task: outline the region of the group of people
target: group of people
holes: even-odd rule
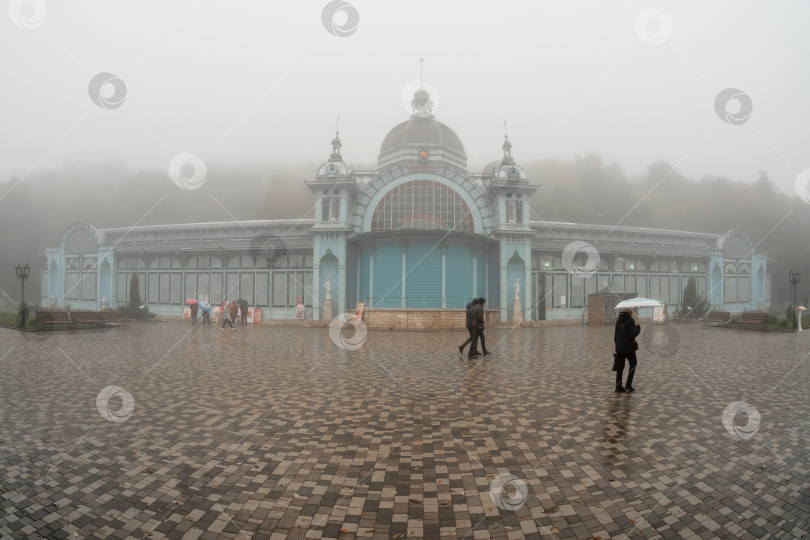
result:
[[[469,359],[475,358],[482,355],[478,350],[478,343],[480,341],[483,352],[483,356],[490,354],[486,347],[484,331],[485,327],[484,316],[484,308],[486,300],[483,298],[476,298],[466,305],[466,327],[469,333],[469,338],[458,348],[462,355],[465,347],[470,344],[468,355]]]
[[[224,330],[226,324],[230,325],[232,330],[237,331],[233,324],[234,321],[240,322],[245,325],[247,324],[248,302],[243,299],[227,302],[222,314],[222,324],[221,329]],[[196,326],[198,313],[202,309],[202,320],[200,324],[212,326],[211,317],[211,307],[206,302],[201,307],[195,303],[190,306],[192,326]]]

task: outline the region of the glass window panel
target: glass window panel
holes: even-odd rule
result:
[[[724,283],[725,303],[737,303],[737,283],[736,276],[725,276]]]
[[[224,300],[223,295],[223,274],[219,272],[212,272],[209,277],[210,284],[209,289],[210,290],[209,295],[210,299],[209,302],[213,304],[220,304]]]
[[[702,295],[706,295],[707,283],[707,279],[705,276],[701,276],[697,278],[697,286],[698,294]]]
[[[585,287],[584,282],[584,278],[578,277],[572,275],[571,280],[571,287],[572,291],[571,298],[571,306],[569,307],[579,308],[584,306],[584,294]]]
[[[284,307],[285,303],[287,288],[286,272],[273,272],[273,288],[272,292],[273,298],[273,307]]]
[[[83,273],[82,276],[81,295],[83,300],[96,300],[96,273],[94,272]]]
[[[554,281],[552,273],[545,273],[545,299],[546,307],[553,307],[553,287]]]
[[[254,299],[253,295],[254,289],[254,277],[253,273],[244,273],[241,275],[240,286],[240,294],[239,298],[246,300],[250,306],[256,305]]]
[[[289,272],[287,276],[288,278],[288,283],[287,306],[293,306],[297,305],[297,295],[303,295],[303,272]]]
[[[312,306],[312,288],[313,272],[309,271],[304,273],[304,304],[308,306]]]
[[[747,277],[738,277],[738,302],[751,302],[751,288],[750,277],[746,276]]]
[[[191,298],[196,298],[199,300],[204,300],[207,296],[209,299],[209,301],[212,305],[216,302],[211,295],[210,286],[210,273],[197,273],[197,294]]]
[[[674,304],[680,304],[681,300],[682,290],[680,286],[680,281],[678,277],[672,276],[670,279],[670,302]]]
[[[239,298],[239,274],[234,272],[228,272],[226,275],[226,283],[225,298],[226,300],[237,299]]]
[[[661,298],[659,276],[657,275],[650,275],[650,298],[658,300],[662,299]]]
[[[670,276],[666,275],[661,275],[663,276],[659,276],[660,288],[660,300],[665,303],[670,303]]]
[[[637,276],[636,281],[636,291],[640,297],[648,297],[647,291],[646,276],[642,274]]]
[[[168,304],[170,301],[170,274],[166,273],[161,273],[159,276],[159,304]]]
[[[268,272],[258,272],[255,276],[255,305],[260,306],[265,306],[269,305],[268,296],[269,292],[268,281]]]
[[[190,272],[185,274],[185,299],[193,298],[197,298],[197,278],[196,273]]]
[[[154,304],[155,303],[159,303],[158,293],[159,285],[158,278],[158,274],[154,273],[150,273],[148,276],[148,280],[149,292],[147,298],[146,297],[147,302]]]
[[[119,303],[127,300],[128,291],[127,286],[127,276],[124,272],[120,272],[116,274],[117,286],[116,291],[117,293],[116,298]]]
[[[182,280],[182,275],[179,273],[171,273],[171,293],[170,300],[171,304],[183,304],[183,299],[181,298],[182,288],[181,284]]]
[[[67,272],[65,279],[65,298],[71,300],[76,300],[80,299],[80,274],[77,272]]]

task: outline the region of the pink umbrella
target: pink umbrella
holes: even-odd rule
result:
[[[187,299],[185,302],[185,304],[190,305],[196,304],[199,302],[195,299]]]

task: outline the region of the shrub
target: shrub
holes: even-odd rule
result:
[[[768,315],[766,322],[769,325],[776,325],[778,322],[778,318],[774,315]]]
[[[785,319],[780,319],[778,325],[781,328],[786,328],[788,325],[788,321]]]
[[[793,304],[789,304],[786,309],[785,315],[787,321],[791,322],[793,321],[794,311]]]

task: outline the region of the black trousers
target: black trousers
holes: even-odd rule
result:
[[[224,319],[222,324],[222,328],[224,328],[226,323],[232,328],[233,328],[233,324],[230,318],[225,318],[227,319]]]
[[[635,371],[637,363],[636,352],[632,351],[633,352],[618,352],[616,356],[616,385],[618,386],[622,384],[622,377],[626,359],[629,363],[629,369],[626,386],[632,386]]]
[[[474,337],[475,331],[476,330],[472,328],[468,328],[469,335],[468,339],[464,341],[462,345],[460,347],[463,353],[463,350],[466,346],[472,342]],[[471,349],[472,352],[475,349]]]
[[[487,353],[487,349],[485,340],[484,329],[480,329],[476,331],[479,339],[480,339],[482,352]]]

